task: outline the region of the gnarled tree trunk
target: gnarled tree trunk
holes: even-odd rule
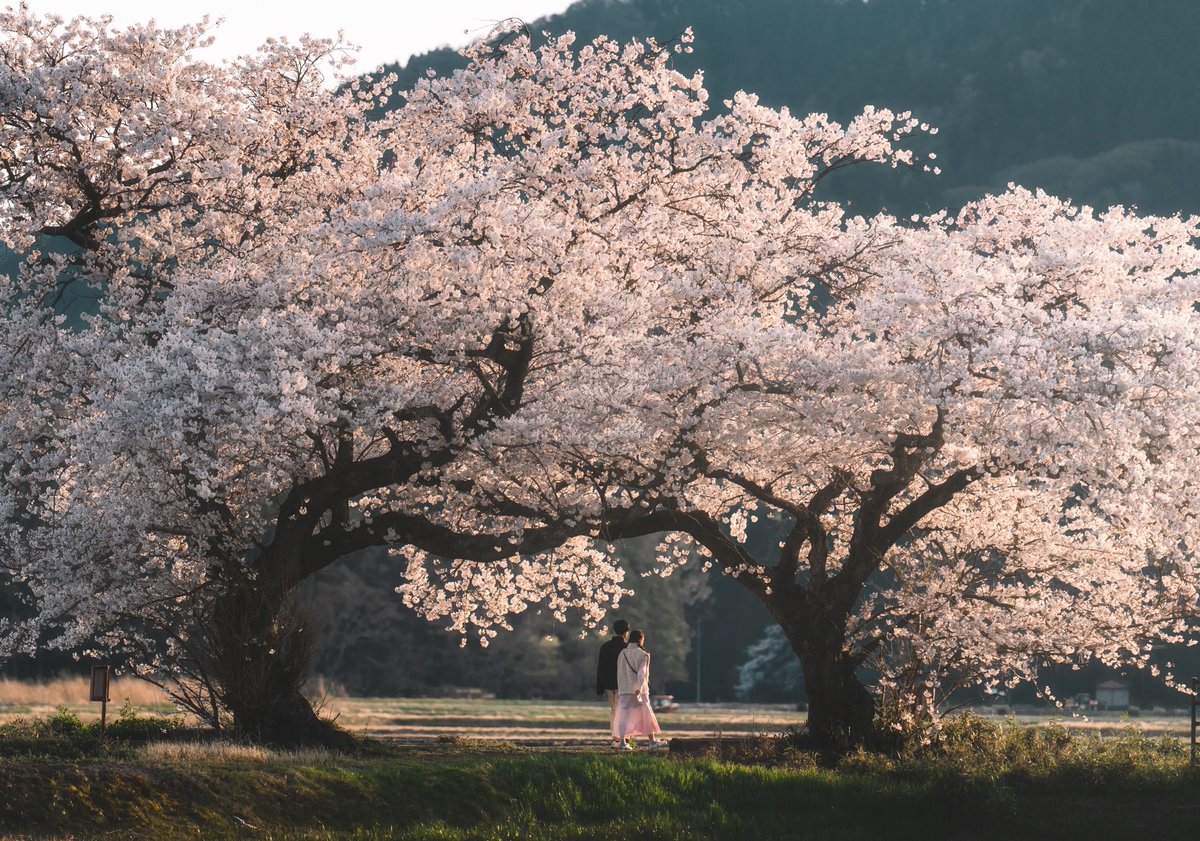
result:
[[[814,741],[821,746],[841,749],[861,745],[872,745],[875,741],[875,707],[873,697],[855,674],[855,667],[842,650],[820,648],[815,650],[810,649],[801,659],[804,674],[808,706],[807,730]]]
[[[315,625],[310,608],[294,587],[286,588],[262,577],[237,582],[215,602],[207,631],[212,670],[222,703],[231,715],[238,738],[277,745],[318,745],[337,748],[352,747],[352,736],[319,716],[301,690],[314,661]]]
[[[765,595],[766,599],[800,661],[804,675],[808,712],[806,729],[813,744],[820,748],[839,751],[858,746],[873,746],[877,743],[875,699],[856,673],[859,660],[846,646],[846,617],[838,612],[831,616],[816,605],[799,610],[795,601],[780,597],[776,603],[771,603],[772,595]]]

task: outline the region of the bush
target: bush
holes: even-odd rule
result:
[[[66,737],[77,737],[85,731],[86,727],[76,714],[70,711],[64,706],[59,706],[54,714],[46,720],[46,726],[49,732]]]
[[[46,718],[19,718],[0,726],[0,756],[45,756],[59,758],[76,758],[97,754],[100,749],[100,737],[98,727],[94,730],[81,722],[79,718],[64,707],[59,707],[54,714]]]
[[[62,706],[53,714],[45,718],[19,718],[0,726],[0,756],[39,756],[66,759],[128,753],[131,746],[166,737],[183,729],[183,720],[177,716],[139,716],[128,703],[102,735],[100,722],[83,723],[75,713]]]
[[[130,701],[126,700],[116,720],[107,727],[107,737],[132,743],[140,744],[170,736],[185,728],[182,716],[163,716],[157,715],[139,716]]]
[[[1012,722],[1000,724],[968,714],[945,720],[920,741],[912,740],[888,755],[861,752],[843,757],[838,766],[843,772],[874,777],[890,775],[932,781],[943,792],[994,792],[988,797],[1003,796],[1003,791],[1016,789],[1064,793],[1161,790],[1200,776],[1188,763],[1188,746],[1173,737],[1148,738],[1132,727],[1118,736],[1073,732],[1058,723],[1024,727]]]

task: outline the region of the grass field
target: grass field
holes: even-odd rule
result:
[[[604,738],[608,728],[608,707],[602,702],[423,699],[380,699],[334,698],[328,704],[327,713],[338,716],[338,724],[370,736],[398,742],[421,742],[441,736],[449,736],[506,741],[524,745],[569,746],[593,743]],[[682,705],[678,711],[658,715],[661,726],[668,737],[776,732],[804,723],[805,715],[790,705]]]
[[[328,701],[326,713],[338,716],[338,722],[351,730],[391,741],[423,741],[445,735],[512,741],[521,744],[565,744],[593,741],[608,729],[607,706],[597,702],[452,699],[333,698]],[[681,704],[677,711],[657,716],[666,737],[774,733],[804,724],[806,714],[789,705],[721,704]],[[1108,735],[1136,731],[1148,736],[1187,736],[1190,722],[1183,712],[1131,715],[1121,712],[1093,713],[1086,717],[1063,716],[1046,709],[1027,709],[995,711],[985,708],[974,711],[984,719],[1034,727],[1056,722],[1072,730]]]
[[[1105,740],[1023,736],[1001,747],[1003,766],[991,764],[999,755],[985,751],[966,763],[960,751],[900,760],[851,755],[837,768],[818,768],[802,753],[774,766],[736,764],[650,753],[563,752],[452,743],[382,747],[354,757],[214,745],[151,746],[103,758],[68,761],[32,757],[0,759],[0,837],[40,839],[277,839],[281,841],[485,841],[690,840],[694,839],[844,841],[876,838],[969,841],[1009,841],[1013,839],[1188,838],[1200,831],[1199,779],[1180,748],[1140,739]]]
[[[322,714],[336,718],[340,726],[367,736],[402,743],[419,743],[447,736],[524,744],[569,746],[594,743],[608,728],[608,706],[602,701],[530,701],[487,699],[392,698],[359,698],[337,697],[325,699]],[[778,732],[803,723],[805,714],[788,705],[700,705],[682,705],[679,711],[660,715],[660,722],[668,736],[684,736]],[[62,706],[85,722],[98,719],[101,705],[87,702],[87,685],[83,680],[61,680],[42,685],[0,681],[0,723],[22,717],[49,716]],[[141,713],[168,714],[173,709],[158,689],[138,681],[113,684],[108,714],[113,717],[128,698],[132,708]]]
[[[914,745],[892,756],[853,753],[835,763],[772,739],[743,740],[735,754],[727,741],[701,755],[656,751],[614,752],[606,747],[603,704],[443,699],[334,699],[328,709],[347,727],[373,736],[351,756],[323,751],[282,752],[246,745],[130,742],[112,731],[107,741],[66,712],[32,722],[27,713],[60,699],[34,693],[24,699],[22,716],[11,696],[0,724],[0,839],[279,839],[283,841],[509,841],[584,841],[588,839],[693,839],[845,841],[876,838],[993,841],[1018,839],[1177,838],[1200,836],[1200,772],[1189,765],[1186,745],[1173,735],[1150,739],[1133,726],[1150,720],[1107,721],[1111,738],[1094,729],[970,718],[955,720],[932,745]],[[784,707],[689,705],[662,717],[667,736],[766,733],[797,724],[803,715]],[[126,718],[127,732],[162,738],[154,719]],[[1173,734],[1183,720],[1169,716],[1158,723]],[[161,706],[153,696],[139,706],[151,710]],[[718,756],[738,755],[740,762],[719,761]]]
[[[340,726],[371,737],[398,743],[422,743],[446,736],[508,742],[530,746],[583,747],[603,740],[608,725],[606,705],[601,701],[530,701],[491,699],[393,698],[326,698],[323,714],[337,717]],[[803,724],[806,715],[787,705],[715,704],[684,704],[676,711],[658,716],[666,737],[775,733]],[[0,723],[19,717],[46,716],[62,705],[86,722],[99,717],[100,705],[87,703],[87,682],[77,677],[35,684],[0,679]],[[1057,721],[1074,730],[1107,734],[1135,729],[1149,736],[1169,735],[1184,737],[1188,732],[1188,720],[1182,711],[1131,716],[1120,713],[1100,713],[1084,718],[1056,715],[1051,710],[1019,709],[1016,715],[983,709],[976,712],[993,720],[1010,720],[1029,727]],[[113,683],[109,715],[115,715],[127,697],[134,708],[143,713],[168,714],[172,708],[160,690],[140,680],[124,679]]]

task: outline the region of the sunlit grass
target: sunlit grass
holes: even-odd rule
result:
[[[358,698],[332,698],[326,711],[337,715],[340,726],[375,737],[408,740],[417,740],[449,736],[529,743],[558,741],[607,740],[608,708],[602,701],[521,701],[492,699]],[[805,714],[788,705],[721,704],[684,704],[675,712],[660,714],[659,720],[666,733],[673,736],[776,732],[803,724]]]
[[[281,762],[305,765],[320,765],[333,763],[345,757],[327,749],[313,748],[284,750],[274,749],[264,746],[225,741],[206,742],[160,742],[147,744],[138,751],[139,757],[150,762],[185,764],[191,763],[214,764],[225,762]]]
[[[88,705],[90,683],[86,677],[62,676],[39,681],[23,681],[0,676],[0,705],[29,708]],[[119,677],[113,679],[110,685],[110,696],[114,704],[120,705],[127,700],[135,707],[154,708],[169,706],[169,700],[161,689],[145,681],[130,677]]]
[[[323,714],[336,716],[339,726],[370,737],[393,741],[419,743],[442,739],[469,739],[528,745],[604,745],[607,741],[607,706],[600,701],[549,701],[443,698],[356,698],[326,696]],[[696,704],[684,702],[676,712],[660,715],[660,722],[667,738],[703,736],[778,733],[803,724],[806,714],[788,705]],[[0,724],[20,718],[51,716],[60,705],[87,723],[99,719],[100,705],[74,699],[86,698],[87,684],[81,677],[32,684],[0,678]],[[1050,710],[1037,714],[989,716],[993,721],[1010,720],[1025,727],[1057,722],[1075,732],[1093,732],[1110,735],[1136,728],[1145,735],[1186,737],[1189,720],[1181,714],[1144,714],[1131,718],[1118,713],[1104,713],[1086,718],[1057,715]],[[169,715],[176,712],[157,688],[136,679],[118,679],[114,685],[109,712],[110,722],[128,697],[138,715]]]
[[[407,742],[425,742],[439,738],[468,739],[525,744],[602,744],[607,741],[607,706],[601,701],[544,701],[466,698],[351,698],[318,690],[324,697],[324,714],[336,716],[339,726],[370,737]],[[667,737],[776,733],[804,724],[805,714],[788,705],[722,704],[682,703],[678,711],[659,716]],[[52,715],[60,705],[87,723],[99,718],[101,705],[87,702],[88,683],[83,677],[65,677],[33,683],[0,678],[0,723],[17,719]],[[1059,715],[1050,710],[1037,714],[1026,714],[1010,719],[1024,726],[1040,726],[1056,721],[1075,732],[1094,732],[1110,735],[1134,728],[1147,735],[1187,736],[1188,720],[1183,714],[1154,713],[1129,717],[1119,713],[1103,713],[1085,718]],[[114,680],[109,708],[110,721],[128,699],[133,710],[142,715],[168,715],[176,712],[159,688],[131,677]],[[1004,720],[1005,714],[991,719]]]

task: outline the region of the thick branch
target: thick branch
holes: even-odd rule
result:
[[[438,556],[488,563],[522,555],[532,555],[554,549],[572,537],[592,533],[595,525],[554,523],[524,530],[515,543],[510,535],[483,534],[457,531],[420,515],[403,512],[388,512],[349,529],[332,525],[312,535],[307,550],[296,554],[294,563],[287,572],[287,580],[301,581],[350,553],[374,546],[414,546]],[[744,569],[756,565],[754,558],[721,530],[717,522],[704,513],[660,510],[644,514],[624,511],[614,511],[601,528],[601,539],[618,540],[660,533],[678,532],[687,534],[711,552],[715,560],[736,579],[761,597],[766,594],[763,583]]]
[[[848,615],[871,574],[877,569],[886,553],[900,537],[927,513],[950,499],[960,488],[957,481],[950,481],[943,490],[944,494],[926,492],[914,502],[925,500],[923,504],[910,509],[910,516],[922,512],[906,526],[910,519],[902,512],[885,527],[881,521],[892,500],[909,486],[920,470],[944,443],[944,410],[938,406],[936,417],[929,433],[898,433],[890,452],[892,469],[876,469],[871,476],[871,487],[863,496],[855,517],[846,560],[841,570],[830,580],[831,606],[838,615]]]
[[[982,472],[973,467],[958,470],[942,482],[932,486],[897,513],[889,521],[879,532],[879,540],[885,551],[918,524],[926,515],[948,503],[954,496],[980,477]]]

